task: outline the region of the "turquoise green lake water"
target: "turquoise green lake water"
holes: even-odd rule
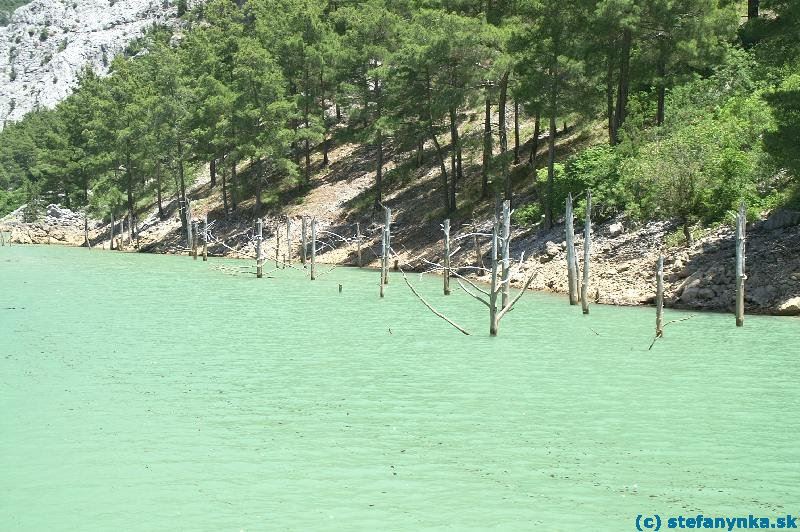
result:
[[[384,300],[378,298],[377,273],[339,268],[311,283],[297,270],[278,271],[261,280],[214,269],[214,264],[243,269],[248,262],[214,259],[207,263],[183,257],[122,254],[64,247],[0,247],[0,530],[393,530],[444,529],[635,530],[636,515],[800,515],[800,347],[800,319],[749,316],[744,329],[735,329],[733,315],[705,314],[667,326],[665,338],[648,351],[654,328],[654,309],[593,306],[588,318],[561,297],[529,293],[502,322],[499,338],[489,338],[487,309],[463,293],[442,297],[439,278],[412,278],[429,302],[474,334],[466,337],[429,312],[394,273]],[[667,321],[690,315],[667,311]]]

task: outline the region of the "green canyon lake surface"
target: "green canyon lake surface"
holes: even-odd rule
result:
[[[666,336],[648,352],[654,329],[654,309],[592,306],[589,317],[557,295],[531,293],[502,321],[499,338],[489,338],[487,309],[461,291],[442,297],[440,277],[409,276],[426,299],[473,334],[465,337],[429,311],[411,293],[398,273],[392,273],[385,300],[378,297],[378,272],[338,268],[312,282],[293,269],[272,272],[264,279],[214,268],[253,269],[250,262],[211,258],[207,264],[184,257],[123,254],[72,248],[15,246],[0,248],[0,530],[95,530],[430,529],[634,530],[637,514],[734,516],[800,514],[800,387],[797,383],[799,319],[748,316],[744,329],[736,329],[732,315],[701,313],[666,328]],[[666,311],[667,321],[688,317],[689,313]]]

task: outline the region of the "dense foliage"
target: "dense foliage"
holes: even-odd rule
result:
[[[434,185],[444,211],[457,211],[468,189],[473,203],[496,193],[514,197],[514,176],[526,171],[536,201],[518,208],[517,221],[553,223],[566,195],[592,189],[600,219],[625,211],[641,219],[676,217],[686,224],[720,221],[743,198],[755,211],[791,201],[800,173],[800,12],[792,0],[761,0],[762,14],[741,25],[742,3],[732,0],[532,0],[480,2],[476,0],[330,0],[212,0],[184,16],[184,27],[177,35],[158,28],[113,61],[110,76],[101,78],[86,70],[73,94],[53,110],[39,110],[0,133],[0,214],[39,197],[104,213],[128,211],[135,216],[139,202],[156,195],[162,217],[162,197],[176,194],[184,224],[187,188],[195,166],[211,163],[212,187],[221,179],[225,213],[236,211],[240,202],[254,195],[257,214],[266,188],[291,181],[302,194],[310,182],[313,152],[319,151],[327,165],[333,127],[346,127],[354,139],[370,146],[376,178],[373,202],[380,206],[387,150],[433,161],[439,177]],[[535,121],[534,156],[540,132],[548,131],[546,165],[533,156],[527,162],[509,147],[506,118],[512,106]],[[564,119],[596,130],[600,119],[607,132],[605,143],[584,149],[566,159],[558,155],[555,132]],[[466,167],[464,150],[482,150],[480,174]],[[485,123],[477,135],[465,125],[478,110]]]

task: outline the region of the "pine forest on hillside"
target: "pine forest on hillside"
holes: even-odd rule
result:
[[[375,182],[367,209],[381,206],[386,180],[401,169],[386,167],[391,156],[417,166],[428,165],[438,175],[432,186],[441,214],[457,215],[480,204],[493,205],[497,195],[513,201],[515,223],[552,225],[567,196],[593,190],[595,218],[606,219],[623,212],[636,219],[678,219],[690,241],[690,225],[732,221],[731,212],[745,199],[751,217],[780,206],[797,206],[800,154],[800,4],[791,0],[588,0],[565,2],[557,0],[368,0],[360,1],[290,0],[210,1],[190,11],[179,5],[183,20],[178,32],[156,27],[114,59],[108,78],[85,70],[73,94],[52,110],[40,109],[0,132],[0,216],[26,203],[30,208],[50,202],[88,209],[100,218],[130,214],[135,221],[143,208],[156,202],[162,218],[165,199],[177,197],[182,223],[186,223],[186,194],[199,170],[211,172],[211,185],[221,196],[225,216],[236,216],[247,201],[248,215],[260,216],[274,197],[270,190],[292,188],[300,199],[309,188],[316,167],[328,165],[328,153],[344,140],[367,146]],[[578,129],[592,141],[569,154],[557,151],[556,140],[564,129]],[[514,195],[522,186],[530,192],[522,198]]]

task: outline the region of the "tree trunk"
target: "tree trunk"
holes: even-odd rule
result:
[[[535,118],[534,131],[532,141],[532,145],[529,160],[529,162],[533,170],[534,180],[536,179],[536,175],[537,159],[539,144],[539,138],[541,133],[540,129],[541,123],[541,113],[537,110]]]
[[[486,87],[485,104],[484,130],[483,141],[482,183],[481,198],[488,198],[488,192],[489,174],[492,156],[493,146],[493,141],[491,123],[491,100],[488,86]]]
[[[210,162],[209,168],[210,174],[210,186],[211,188],[215,187],[217,182],[216,167],[216,158],[212,158]]]
[[[545,205],[545,224],[548,229],[553,227],[554,222],[553,215],[553,203],[555,171],[554,165],[555,163],[556,117],[556,99],[555,95],[551,95],[551,106],[548,145],[548,172],[546,198]]]
[[[310,121],[309,72],[308,65],[304,58],[304,110],[303,108],[305,132],[304,149],[305,163],[304,172],[304,186],[308,187],[310,183],[311,162],[310,157],[310,142],[308,138]]]
[[[161,166],[160,162],[156,164],[156,176],[157,198],[158,213],[159,219],[163,221],[165,218],[165,214],[163,209],[162,196],[162,185]]]
[[[129,214],[129,241],[132,241],[135,235],[135,205],[133,193],[133,177],[131,167],[130,156],[126,154],[127,193],[127,199]]]
[[[183,157],[183,149],[182,144],[179,140],[177,143],[178,172],[179,198],[179,210],[183,232],[186,233],[188,230],[187,223],[188,225],[187,207],[184,170]]]
[[[662,52],[659,57],[657,69],[658,73],[657,98],[657,125],[659,126],[663,125],[665,118],[665,105],[666,83],[666,61],[665,54]]]
[[[383,147],[383,133],[381,129],[377,129],[376,142],[377,153],[376,157],[376,192],[374,208],[377,212],[381,208],[382,202],[382,185],[384,158]],[[380,121],[382,112],[381,103],[381,97],[380,80],[376,79],[375,83],[376,115],[376,121]]]
[[[258,159],[253,166],[256,175],[255,178],[256,182],[255,185],[255,202],[253,215],[256,217],[260,216],[262,204],[261,200],[262,192],[262,184],[264,169],[264,160]]]
[[[444,201],[443,206],[448,213],[451,210],[447,171],[442,150],[434,131],[432,127],[430,127],[430,135],[433,142],[439,163],[442,181],[443,199]]]
[[[632,33],[630,29],[623,30],[623,37],[620,61],[620,75],[619,79],[614,128],[616,137],[614,141],[619,142],[619,132],[624,124],[626,117],[629,94],[630,78],[630,65],[632,41]]]
[[[514,105],[514,130],[515,134],[514,139],[514,165],[518,165],[520,162],[520,135],[519,112],[519,103],[515,98]]]
[[[500,151],[500,159],[502,167],[502,176],[504,184],[505,199],[511,201],[513,193],[507,157],[508,146],[506,126],[506,112],[508,83],[510,74],[507,70],[503,75],[500,82],[499,105],[499,115],[498,119]]]
[[[610,50],[607,56],[606,89],[606,109],[608,125],[609,143],[612,147],[617,143],[617,135],[615,125],[614,87],[614,60],[613,47],[609,47]]]
[[[235,158],[231,162],[231,207],[233,212],[237,212],[237,167],[236,169],[237,162]]]
[[[374,207],[376,211],[381,208],[382,200],[382,183],[384,159],[383,148],[383,137],[381,129],[377,130],[377,150],[376,173],[376,193]]]
[[[742,203],[737,216],[736,237],[736,326],[741,328],[744,324],[745,283],[746,275],[745,256],[746,208],[744,203]]]
[[[456,154],[459,143],[459,138],[457,124],[457,116],[456,109],[451,107],[449,112],[450,116],[451,144],[451,173],[449,199],[450,212],[456,210],[456,204],[457,164]]]
[[[759,17],[760,5],[760,0],[748,0],[748,21]]]
[[[221,157],[222,171],[222,196],[224,213],[226,218],[227,218],[229,211],[228,205],[227,182],[227,168],[225,165],[225,156]]]

